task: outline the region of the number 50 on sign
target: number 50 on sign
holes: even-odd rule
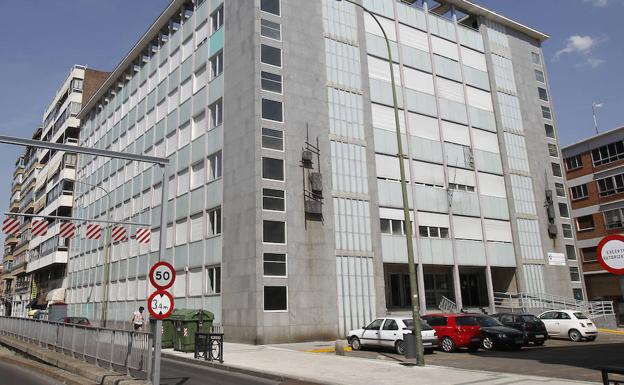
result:
[[[160,290],[165,290],[172,286],[175,280],[176,274],[174,269],[172,265],[166,262],[162,261],[153,265],[150,270],[149,277],[151,284],[156,288]]]

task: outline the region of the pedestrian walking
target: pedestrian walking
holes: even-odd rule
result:
[[[144,317],[143,313],[144,311],[144,307],[142,306],[137,309],[139,310],[134,312],[131,321],[133,325],[135,331],[141,331],[143,330],[144,322]]]

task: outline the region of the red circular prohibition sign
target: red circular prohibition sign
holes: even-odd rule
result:
[[[149,278],[151,285],[160,290],[165,290],[171,287],[175,281],[176,277],[176,273],[174,267],[169,263],[164,261],[160,261],[152,266],[149,272]],[[165,286],[161,285],[156,282],[155,273],[157,268],[161,267],[162,266],[168,269],[171,275],[171,279]]]
[[[160,320],[166,319],[170,316],[173,311],[174,307],[174,300],[172,296],[169,292],[161,290],[157,290],[150,295],[148,299],[148,309],[150,313],[155,319]],[[161,295],[169,298],[170,304],[169,308],[167,309],[165,313],[158,313],[152,308],[152,304],[156,296]]]
[[[619,234],[612,234],[614,235],[609,235],[603,238],[599,243],[597,247],[597,258],[601,266],[606,270],[614,274],[619,275],[624,275],[624,268],[615,268],[611,266],[604,260],[603,251],[604,246],[609,242],[613,241],[617,241],[621,242],[624,249],[624,236]]]

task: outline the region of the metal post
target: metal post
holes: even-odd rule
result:
[[[390,42],[384,29],[375,14],[365,7],[352,0],[343,0],[360,8],[371,16],[376,22],[383,33],[387,48],[393,98],[393,106],[394,110],[399,162],[404,217],[407,249],[410,288],[414,333],[416,341],[416,362],[418,366],[424,366],[424,350],[421,332],[419,294],[416,277],[416,267],[414,262],[413,243],[413,232],[409,212],[409,208],[405,170],[400,125],[397,96],[392,55]]]
[[[167,224],[166,209],[168,202],[169,175],[170,171],[170,167],[166,166],[162,166],[163,180],[162,178],[161,205],[160,232],[159,241],[159,248],[158,259],[160,262],[163,258],[166,247],[166,232]],[[154,385],[160,385],[160,362],[161,360],[162,320],[156,320],[154,334],[154,354],[153,377],[152,381]]]
[[[109,286],[110,258],[110,253],[109,249],[111,241],[111,234],[110,223],[105,225],[104,259],[103,272],[103,283],[104,294],[103,298],[101,322],[103,323],[103,327],[106,327],[107,323],[107,312],[109,296]],[[111,216],[110,195],[105,189],[107,200],[107,220],[111,221]]]

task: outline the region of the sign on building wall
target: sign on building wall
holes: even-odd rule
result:
[[[564,266],[566,265],[566,259],[564,254],[562,253],[548,253],[548,261],[549,265]]]
[[[607,236],[600,241],[597,247],[597,258],[602,267],[606,270],[614,274],[620,275],[624,275],[624,236],[617,234]]]

